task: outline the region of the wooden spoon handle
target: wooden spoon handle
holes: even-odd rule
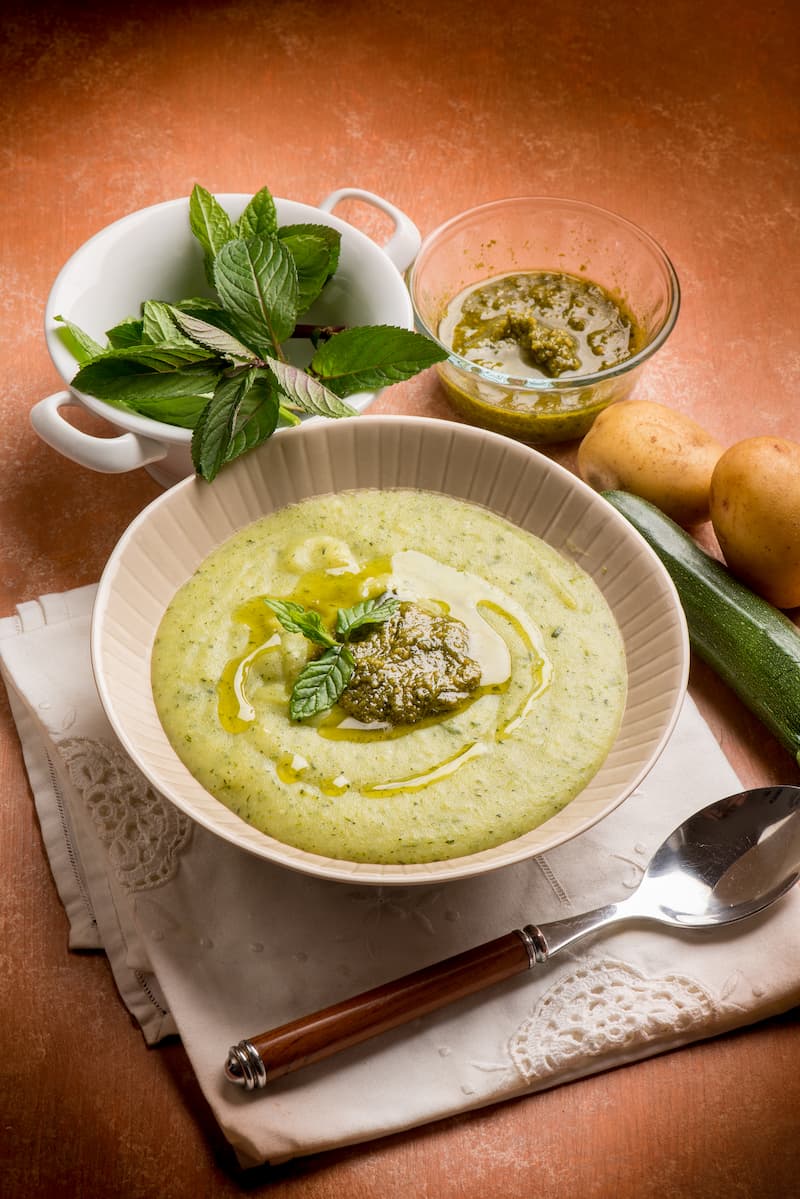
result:
[[[515,930],[494,940],[270,1031],[249,1038],[231,1049],[226,1066],[226,1076],[249,1091],[324,1058],[530,968],[532,960],[529,937],[525,931]]]

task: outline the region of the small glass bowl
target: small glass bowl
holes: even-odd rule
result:
[[[678,278],[669,258],[650,235],[623,217],[582,201],[545,197],[522,197],[494,201],[466,211],[441,225],[425,239],[409,272],[408,281],[418,328],[448,351],[448,359],[436,367],[452,405],[467,421],[538,445],[582,438],[602,409],[629,395],[642,367],[666,341],[678,316],[680,297]],[[439,335],[440,325],[450,302],[466,288],[500,275],[533,271],[549,271],[570,274],[599,285],[633,317],[639,335],[637,349],[628,359],[591,374],[552,378],[518,378],[478,365],[456,353]]]

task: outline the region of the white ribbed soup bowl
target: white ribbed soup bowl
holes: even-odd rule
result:
[[[652,550],[618,512],[572,474],[532,448],[476,427],[424,418],[363,416],[290,429],[225,468],[211,485],[189,477],[162,494],[134,520],[113,551],[99,585],[92,623],[92,664],[102,704],[122,745],[153,786],[200,825],[254,855],[316,876],[348,882],[410,885],[464,878],[502,867],[554,848],[594,825],[622,803],[648,773],[669,739],[686,690],[689,654],[685,620],[672,582]],[[442,493],[483,506],[545,540],[589,574],[603,593],[621,630],[627,658],[628,697],[619,733],[604,763],[582,792],[544,824],[513,840],[468,856],[410,865],[367,864],[319,856],[279,842],[244,822],[196,781],[170,745],[155,709],[150,678],[152,643],[164,612],[177,590],[215,547],[247,524],[292,502],[355,488],[412,488]]]

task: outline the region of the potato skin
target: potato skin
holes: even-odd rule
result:
[[[722,445],[692,419],[666,406],[650,401],[625,400],[611,406],[599,415],[579,447],[577,461],[579,475],[595,490],[621,490],[630,492],[654,504],[679,524],[689,527],[709,518],[708,496],[712,472],[723,450]]]
[[[721,456],[712,475],[710,501],[712,523],[726,562],[732,573],[775,606],[782,609],[800,607],[800,444],[780,438],[760,436],[735,443]]]

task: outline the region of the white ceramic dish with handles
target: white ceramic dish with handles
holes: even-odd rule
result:
[[[33,428],[47,444],[78,464],[102,473],[119,473],[143,467],[165,488],[192,473],[191,431],[121,410],[70,385],[79,366],[61,339],[58,315],[75,323],[104,345],[106,330],[127,317],[138,315],[142,301],[153,298],[172,300],[210,293],[204,272],[202,252],[189,227],[189,198],[181,198],[141,209],[109,225],[83,244],[62,268],[49,294],[45,314],[45,333],[49,354],[67,386],[37,403],[30,414]],[[337,229],[342,235],[340,261],[336,274],[304,319],[319,324],[391,324],[411,329],[414,325],[413,309],[402,275],[420,247],[420,234],[413,222],[398,208],[375,194],[354,187],[333,191],[317,207],[276,197],[278,224],[321,223]],[[372,205],[390,217],[395,227],[389,241],[382,247],[331,212],[341,201],[353,199]],[[79,430],[65,419],[64,408],[78,403],[110,422],[119,431],[115,437],[98,437]],[[238,217],[251,196],[237,193],[216,196],[232,218]],[[362,412],[378,392],[350,396],[348,402]]]
[[[93,616],[92,657],[101,702],[125,749],[155,787],[202,826],[252,854],[310,874],[343,881],[389,885],[444,882],[499,868],[553,848],[592,826],[619,805],[644,778],[668,740],[685,694],[689,657],[686,625],[674,587],[659,559],[629,523],[592,489],[539,452],[498,434],[435,419],[365,415],[356,419],[314,422],[285,432],[227,466],[211,485],[189,477],[159,497],[135,519],[114,550],[101,579]],[[156,631],[174,593],[218,544],[259,517],[293,502],[349,489],[397,487],[439,492],[482,505],[546,540],[592,576],[610,605],[623,636],[628,666],[628,698],[620,730],[605,762],[582,792],[546,823],[514,840],[468,856],[414,865],[373,865],[323,857],[286,845],[248,825],[201,786],[174,752],[158,719],[150,682],[150,655]]]

